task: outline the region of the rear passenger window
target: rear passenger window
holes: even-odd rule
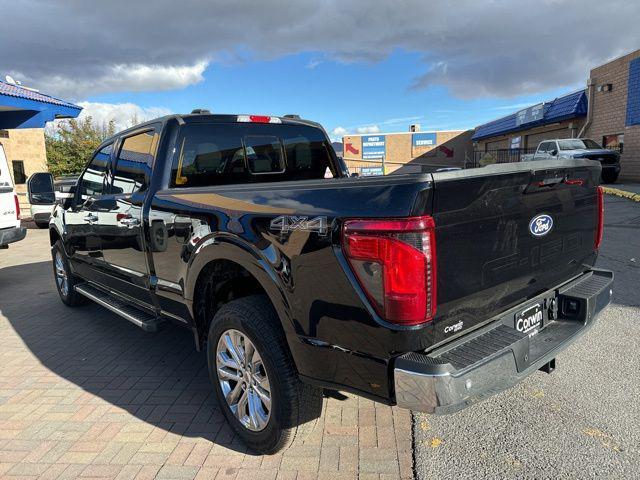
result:
[[[117,158],[113,176],[113,180],[111,191],[114,194],[130,194],[147,189],[153,163],[153,157],[157,140],[157,135],[155,131],[149,131],[143,133],[131,136],[124,139]]]
[[[172,187],[193,187],[292,180],[319,179],[337,176],[329,151],[330,145],[321,129],[303,125],[228,123],[218,124],[192,124],[182,127],[172,167]]]

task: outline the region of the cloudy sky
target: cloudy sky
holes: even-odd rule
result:
[[[590,68],[640,47],[640,3],[633,1],[487,1],[459,0],[452,2],[417,0],[390,1],[328,0],[227,1],[175,0],[93,2],[82,0],[3,0],[0,34],[0,78],[7,74],[44,92],[80,103],[99,122],[114,118],[122,127],[135,115],[141,119],[201,107],[222,113],[296,113],[321,122],[335,137],[345,133],[407,130],[409,123],[421,123],[423,129],[464,129],[584,86]]]

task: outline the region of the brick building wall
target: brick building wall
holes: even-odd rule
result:
[[[19,179],[14,178],[14,162],[23,162],[25,178],[28,178],[31,174],[47,170],[46,154],[44,133],[44,129],[17,129],[15,130],[0,130],[0,143],[3,146],[13,180],[16,185],[16,193],[18,193],[23,218],[29,215],[29,205],[26,193],[26,183],[20,183]]]
[[[471,155],[473,148],[471,140],[472,131],[439,131],[435,132],[415,132],[418,133],[435,134],[435,145],[413,145],[413,132],[382,133],[367,135],[348,135],[343,137],[343,156],[348,168],[353,172],[357,172],[360,168],[381,166],[381,160],[375,159],[363,160],[362,138],[370,136],[385,136],[385,172],[390,173],[409,163],[416,164],[423,164],[437,167],[444,166],[464,166],[466,156]]]
[[[631,53],[591,70],[590,81],[594,89],[592,100],[593,116],[591,124],[585,132],[585,136],[604,143],[605,137],[610,141],[614,141],[614,136],[624,135],[623,152],[621,156],[621,168],[620,179],[640,181],[640,108],[640,49]],[[612,86],[609,91],[608,83]]]

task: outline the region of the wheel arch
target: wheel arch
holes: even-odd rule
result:
[[[185,280],[185,297],[189,303],[198,341],[198,349],[203,347],[209,324],[215,313],[223,304],[234,299],[254,294],[264,294],[269,299],[277,314],[283,334],[287,338],[295,331],[288,298],[278,276],[273,267],[268,261],[249,247],[231,239],[218,239],[197,249],[190,262]]]

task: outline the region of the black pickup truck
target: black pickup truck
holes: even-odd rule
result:
[[[55,282],[62,301],[72,307],[91,299],[150,332],[166,321],[183,325],[193,332],[196,348],[206,351],[212,384],[227,419],[251,448],[269,453],[286,447],[320,416],[323,388],[350,391],[380,402],[431,413],[451,413],[513,385],[537,370],[553,371],[556,355],[593,324],[598,313],[611,301],[612,272],[593,269],[602,237],[603,207],[599,164],[588,160],[540,161],[420,175],[395,175],[361,178],[350,177],[321,126],[294,116],[220,115],[201,112],[168,116],[129,129],[102,143],[80,177],[72,197],[54,209],[50,226]]]

